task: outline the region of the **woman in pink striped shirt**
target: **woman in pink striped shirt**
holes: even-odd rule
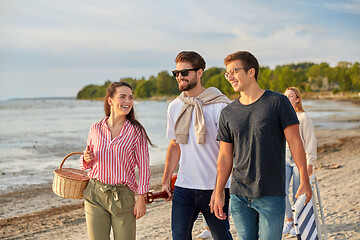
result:
[[[146,213],[145,196],[149,189],[150,172],[149,163],[148,143],[152,144],[143,127],[136,119],[134,114],[132,89],[130,85],[124,82],[115,82],[108,89],[105,98],[104,106],[106,117],[100,121],[92,125],[90,129],[86,150],[81,158],[80,165],[82,169],[90,169],[89,173],[90,181],[84,192],[85,210],[89,239],[110,239],[110,230],[112,226],[114,235],[114,239],[135,239],[136,231],[136,220],[142,217]],[[136,181],[135,168],[137,166],[139,170],[138,182]],[[137,199],[135,203],[135,191],[137,194]]]

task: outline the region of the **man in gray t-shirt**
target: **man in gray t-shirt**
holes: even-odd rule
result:
[[[285,144],[284,129],[291,125],[299,123],[295,112],[290,103],[284,95],[266,90],[260,98],[252,104],[244,105],[236,100],[224,108],[220,116],[217,140],[233,144],[234,146],[234,163],[231,187],[231,194],[241,195],[249,197],[272,196],[285,196],[284,180],[285,166]]]
[[[285,176],[285,140],[288,141],[294,160],[299,169],[301,181],[297,195],[306,194],[306,202],[310,201],[312,194],[306,167],[305,153],[299,133],[298,120],[290,103],[286,97],[278,93],[262,89],[258,86],[257,81],[259,66],[257,59],[250,52],[240,51],[229,55],[224,59],[227,70],[225,77],[230,83],[235,91],[240,93],[240,98],[236,100],[223,109],[219,122],[219,132],[217,138],[220,142],[220,150],[218,158],[217,179],[214,199],[210,204],[218,219],[227,219],[222,210],[223,202],[223,192],[226,181],[232,171],[231,194],[231,212],[240,239],[281,239],[285,208],[285,186],[284,182]]]

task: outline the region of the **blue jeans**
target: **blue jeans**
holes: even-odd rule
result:
[[[287,219],[291,219],[292,217],[292,213],[290,201],[289,196],[289,187],[291,180],[292,177],[293,179],[293,183],[292,187],[293,193],[293,203],[297,202],[295,196],[299,187],[300,183],[300,174],[298,169],[295,164],[295,166],[291,166],[287,164],[286,165],[286,171],[285,190],[286,195],[285,204],[286,208],[285,209],[285,218]]]
[[[219,220],[212,212],[211,214],[209,205],[211,197],[212,190],[200,190],[175,187],[174,192],[174,196],[172,202],[172,236],[174,240],[192,240],[192,229],[194,221],[196,220],[200,211],[201,211],[210,229],[212,235],[215,240],[220,239],[222,240],[233,239],[229,230],[230,226],[228,220]],[[225,205],[223,210],[228,216],[229,198],[230,198],[229,189],[225,189]]]
[[[231,212],[238,235],[239,239],[246,240],[262,239],[263,240],[277,240],[282,238],[282,231],[284,219],[285,205],[285,197],[281,196],[265,196],[254,198],[235,195],[231,193]]]

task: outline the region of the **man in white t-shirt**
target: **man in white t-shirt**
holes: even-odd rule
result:
[[[201,80],[206,64],[204,60],[198,53],[191,51],[181,51],[175,59],[177,69],[172,72],[178,83],[179,89],[182,93],[174,100],[169,104],[167,116],[167,137],[170,141],[167,152],[166,161],[162,185],[163,190],[167,191],[168,195],[167,201],[172,200],[172,235],[174,240],[183,239],[192,239],[192,227],[200,211],[205,218],[214,239],[232,239],[228,219],[222,220],[218,219],[210,210],[209,204],[213,190],[215,186],[217,170],[217,158],[219,151],[219,142],[215,140],[218,132],[218,124],[221,111],[230,101],[227,97],[222,94],[218,89],[212,87],[207,89],[201,85]],[[172,175],[179,163],[179,168],[174,190],[173,195],[169,190],[169,183]],[[230,181],[227,182],[225,193],[224,213],[228,214]]]

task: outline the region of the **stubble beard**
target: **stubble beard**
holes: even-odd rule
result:
[[[197,81],[192,81],[188,80],[188,84],[185,86],[180,86],[179,84],[179,90],[182,91],[188,91],[192,89],[197,86]]]

